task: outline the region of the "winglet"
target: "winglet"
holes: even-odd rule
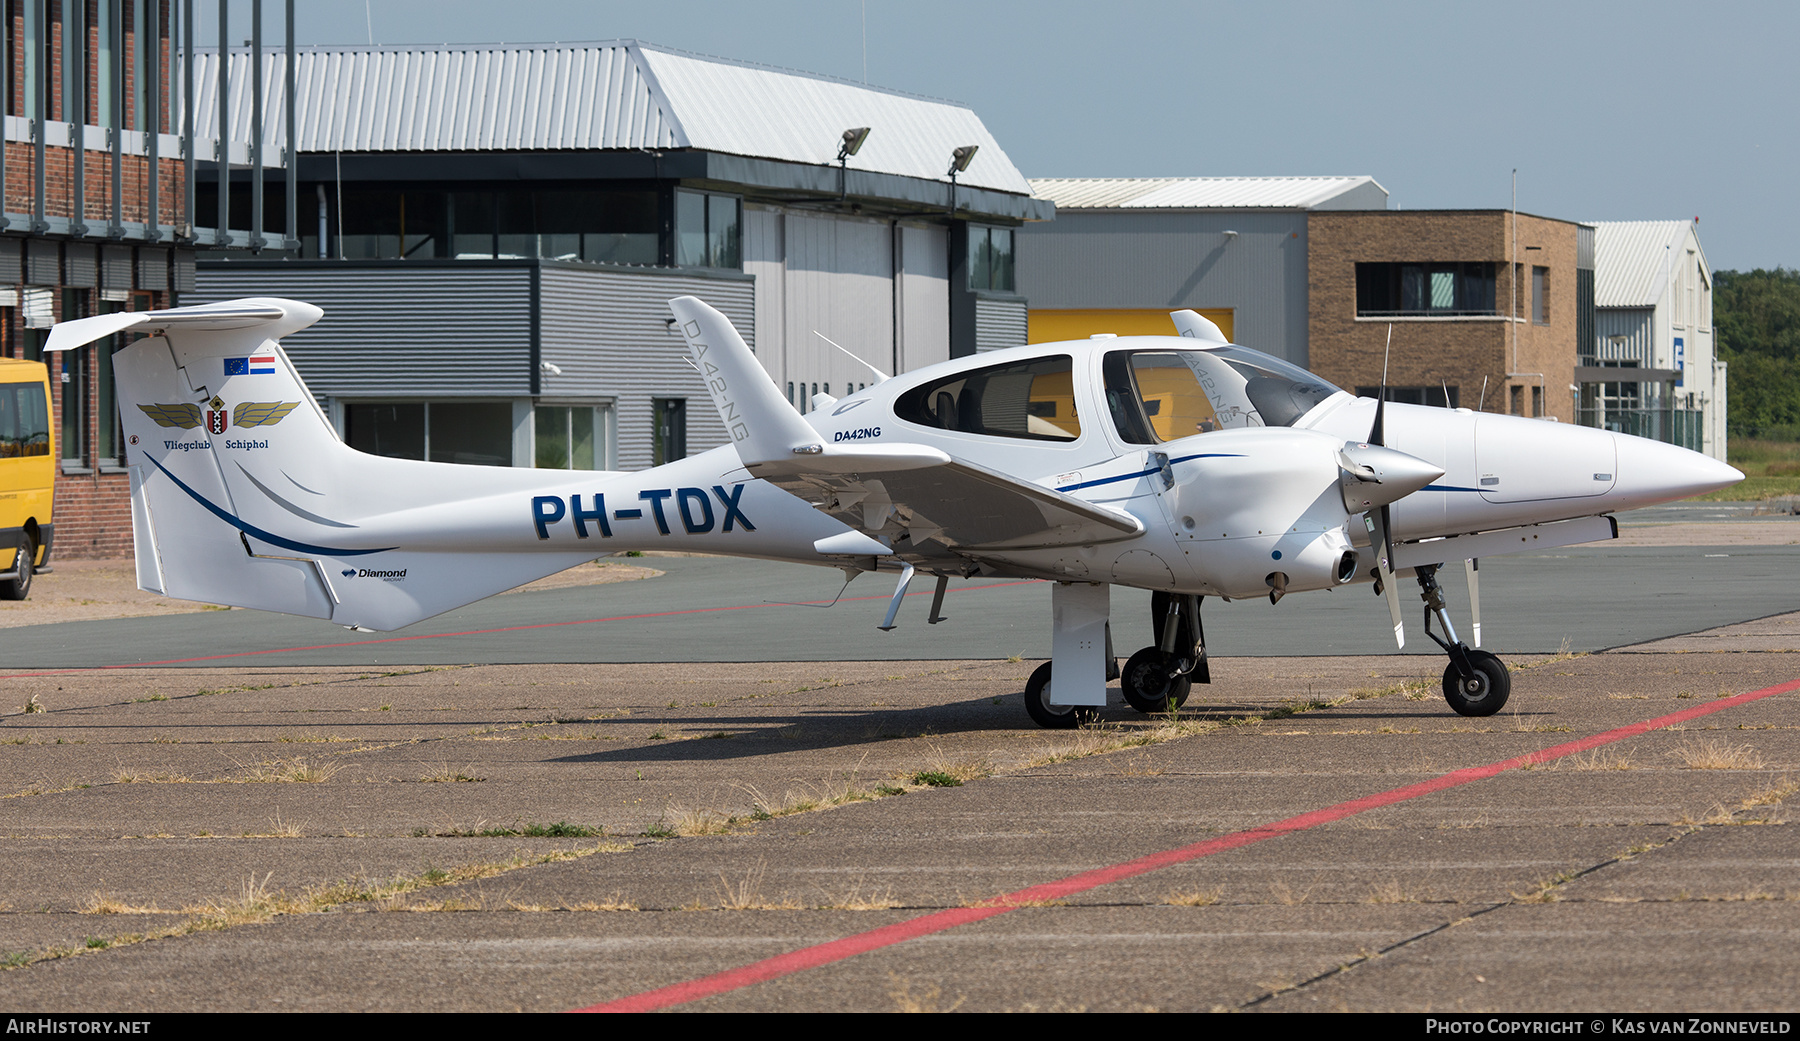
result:
[[[1174,323],[1180,336],[1193,338],[1206,342],[1224,345],[1230,342],[1219,327],[1210,320],[1191,309],[1172,311],[1170,316]]]
[[[823,439],[786,400],[727,317],[695,296],[673,298],[669,304],[715,405],[745,466],[788,459],[801,455],[815,455],[824,451]]]

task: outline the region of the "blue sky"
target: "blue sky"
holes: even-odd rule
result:
[[[1210,4],[1165,2],[993,3],[932,0],[771,0],[752,3],[532,0],[304,0],[296,6],[300,44],[525,42],[635,38],[676,48],[859,80],[869,83],[969,103],[1026,176],[1370,174],[1391,191],[1391,205],[1404,208],[1505,208],[1516,166],[1520,210],[1573,220],[1701,218],[1701,239],[1714,268],[1800,267],[1800,206],[1796,205],[1800,84],[1800,5],[1769,3],[1298,3]],[[248,37],[249,1],[231,0],[233,37]],[[265,40],[280,40],[280,3],[270,0]],[[213,39],[216,5],[202,2],[200,39]]]

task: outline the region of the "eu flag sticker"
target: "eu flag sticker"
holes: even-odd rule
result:
[[[271,375],[275,373],[275,358],[272,353],[246,357],[228,357],[224,359],[224,376],[249,375]]]

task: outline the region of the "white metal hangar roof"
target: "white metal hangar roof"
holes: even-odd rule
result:
[[[848,128],[867,126],[873,131],[848,169],[944,181],[954,148],[978,144],[979,150],[958,184],[1029,196],[1033,189],[968,106],[798,72],[737,62],[623,40],[591,43],[315,48],[296,52],[296,144],[300,153],[692,149],[797,163],[835,165],[840,136]],[[284,55],[265,49],[261,72],[266,162],[279,163],[284,120],[281,105]],[[199,51],[195,57],[195,134],[210,139],[218,127],[218,51]],[[230,137],[241,142],[251,135],[250,51],[230,49]]]
[[[1660,300],[1668,287],[1673,254],[1683,249],[1694,228],[1690,221],[1682,220],[1595,222],[1595,305],[1601,307],[1654,307]],[[1693,249],[1699,249],[1697,235]]]
[[[1267,176],[1255,177],[1079,178],[1033,178],[1029,184],[1038,197],[1054,202],[1059,209],[1227,209],[1296,210],[1321,209],[1386,209],[1388,192],[1370,176]]]

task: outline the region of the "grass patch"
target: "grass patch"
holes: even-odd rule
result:
[[[527,823],[516,827],[499,827],[464,829],[460,828],[438,831],[422,828],[414,829],[413,837],[490,838],[525,837],[544,838],[583,838],[604,837],[604,827],[576,825],[563,821],[552,824]]]
[[[933,787],[951,787],[960,786],[965,782],[947,772],[936,770],[924,770],[916,773],[912,776],[911,781],[914,785]]]
[[[429,771],[418,779],[423,783],[473,783],[484,782],[487,778],[474,775],[466,769],[454,771],[444,765]]]
[[[1800,495],[1800,442],[1773,441],[1743,438],[1728,438],[1728,462],[1745,473],[1746,479],[1738,485],[1696,497],[1703,501],[1759,501],[1782,497]]]
[[[1209,888],[1196,888],[1174,891],[1164,898],[1163,903],[1171,906],[1194,907],[1211,906],[1220,903],[1224,891],[1222,886]]]
[[[1705,739],[1697,741],[1691,741],[1669,752],[1669,756],[1681,762],[1684,767],[1691,769],[1761,769],[1764,763],[1758,751],[1750,745],[1740,745],[1734,746],[1723,740]]]

